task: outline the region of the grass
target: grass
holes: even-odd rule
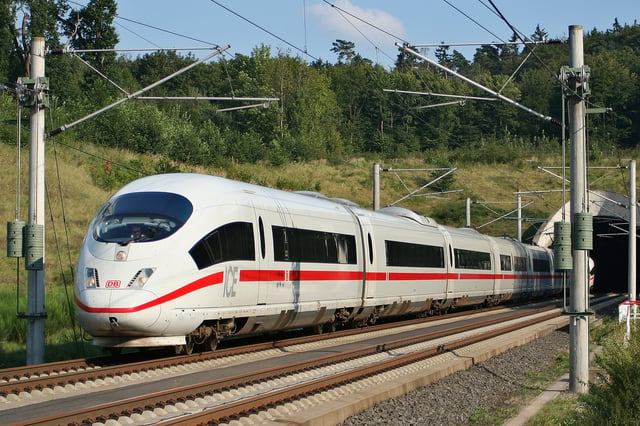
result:
[[[540,393],[542,389],[546,389],[550,384],[569,371],[569,357],[567,353],[559,353],[556,357],[554,362],[539,369],[533,370],[528,370],[524,372],[524,379],[521,384],[521,389],[519,393],[506,400],[498,406],[487,408],[476,408],[470,418],[470,424],[481,425],[498,425],[503,424],[510,419],[516,416],[523,407]],[[539,423],[530,423],[536,425]]]
[[[477,409],[471,420],[473,424],[503,424],[518,413],[525,405],[540,393],[533,389],[545,389],[554,381],[569,371],[569,357],[567,353],[561,353],[556,356],[555,362],[538,371],[525,371],[527,379],[523,385],[523,392],[522,397],[507,401],[501,406],[488,409]],[[581,425],[590,420],[585,410],[588,405],[585,399],[588,395],[578,395],[570,393],[564,393],[545,405],[542,409],[526,422],[525,426],[566,426]],[[603,344],[608,347],[612,339],[619,342],[622,327],[614,317],[602,316],[603,321],[591,328],[590,339],[596,344]],[[630,391],[637,395],[637,389],[631,389]],[[618,422],[615,424],[626,424]]]
[[[580,420],[577,414],[582,410],[582,405],[577,397],[568,394],[564,394],[547,403],[535,416],[527,421],[526,426],[564,426],[577,425],[581,424]]]

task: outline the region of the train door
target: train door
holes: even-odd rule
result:
[[[257,288],[259,305],[278,303],[291,303],[293,291],[289,277],[291,273],[291,264],[283,268],[281,261],[276,265],[274,254],[273,234],[274,228],[292,226],[292,219],[287,209],[277,200],[262,200],[261,204],[255,206],[257,219],[259,239],[259,268],[255,284]]]
[[[362,284],[361,296],[363,300],[376,297],[376,280],[369,279],[367,274],[374,271],[374,244],[375,244],[372,224],[369,217],[364,215],[360,215],[349,208],[346,209],[352,214],[359,235],[356,236],[359,248],[357,258],[361,260]]]
[[[501,267],[500,251],[498,245],[494,239],[487,237],[488,242],[489,240],[489,245],[492,258],[493,270],[493,286],[492,295],[496,295],[500,294],[503,274]]]
[[[446,283],[445,290],[446,298],[448,299],[453,296],[454,290],[454,281],[452,278],[455,273],[454,267],[453,244],[452,238],[450,234],[446,229],[441,227],[440,230],[444,238],[445,253],[446,279]]]

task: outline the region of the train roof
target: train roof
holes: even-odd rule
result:
[[[249,196],[253,195],[293,203],[323,210],[329,209],[345,213],[350,210],[357,214],[365,214],[374,215],[384,221],[388,222],[393,219],[412,222],[424,226],[439,226],[434,220],[409,209],[393,206],[382,208],[376,211],[360,207],[355,203],[348,200],[337,198],[330,198],[320,193],[309,191],[286,191],[233,180],[217,176],[193,173],[171,173],[148,176],[138,179],[126,185],[113,195],[116,196],[127,193],[144,192],[170,192],[185,196],[191,201],[195,209],[203,208],[224,202],[224,197],[237,201],[244,195]]]
[[[243,182],[217,176],[193,173],[171,173],[148,176],[138,179],[126,185],[113,195],[117,196],[126,193],[157,191],[176,193],[185,196],[194,204],[194,208],[210,205],[213,200],[219,202],[224,194],[236,194],[236,197],[242,194],[255,195],[287,201],[307,204],[325,208],[329,205],[336,205],[352,207],[358,207],[356,203],[341,199],[334,199],[327,197],[322,194],[309,191],[303,191],[295,192],[276,189]]]
[[[424,225],[436,225],[436,222],[432,219],[424,216],[412,210],[400,207],[390,206],[379,209],[378,212],[384,214],[403,218],[411,220],[419,224]]]

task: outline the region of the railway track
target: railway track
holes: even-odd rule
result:
[[[164,351],[125,354],[114,357],[99,357],[88,359],[69,360],[38,365],[14,367],[0,370],[0,396],[5,398],[25,392],[51,390],[58,386],[64,386],[85,382],[112,378],[164,369],[175,368],[182,366],[274,349],[326,340],[328,335],[305,335],[300,337],[286,338],[253,344],[244,344],[210,352],[199,353],[188,355],[170,356]],[[468,315],[470,311],[461,311],[443,316],[414,319],[374,325],[366,328],[366,332],[370,333],[415,324],[422,324],[447,318],[456,318]],[[351,336],[361,334],[364,329],[348,329],[330,333],[331,338]],[[476,313],[494,311],[505,307],[494,307],[472,311]]]
[[[95,404],[87,408],[86,397],[83,409],[74,409],[70,403],[68,412],[39,417],[34,413],[33,419],[18,424],[85,424],[123,421],[127,423],[144,424],[153,422],[184,423],[223,423],[243,416],[265,414],[279,405],[372,376],[432,358],[436,355],[450,354],[460,348],[544,321],[561,316],[560,309],[549,307],[507,312],[503,309],[498,311],[472,314],[473,319],[442,319],[428,323],[404,325],[401,339],[392,334],[386,340],[365,335],[385,333],[383,329],[368,333],[360,332],[360,340],[357,334],[344,333],[340,336],[331,335],[333,344],[314,349],[320,343],[291,338],[286,345],[278,345],[261,351],[278,351],[281,355],[270,359],[283,358],[279,365],[247,373],[246,363],[243,374],[233,374],[230,368],[219,367],[219,371],[230,370],[227,377],[210,380],[200,380],[185,386],[175,386],[157,393],[158,385],[154,392],[138,391],[138,396],[118,399],[116,403]],[[261,352],[257,349],[238,355],[207,354],[213,358],[209,362]],[[5,409],[0,403],[0,419],[10,419],[11,412],[20,416],[19,407]],[[151,367],[126,365],[130,371]],[[174,357],[174,362],[186,362],[186,357]],[[411,328],[415,330],[412,336],[404,337]],[[352,348],[357,340],[361,341],[358,348]],[[308,354],[307,359],[299,359],[301,354]],[[112,367],[102,367],[92,370],[104,370]],[[176,365],[162,368],[171,370]],[[107,378],[104,371],[99,372]]]

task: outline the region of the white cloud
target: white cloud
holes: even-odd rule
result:
[[[390,44],[399,40],[375,28],[379,28],[399,38],[405,38],[406,31],[404,26],[400,20],[382,9],[368,9],[359,7],[347,0],[338,0],[331,3],[337,7],[332,7],[325,3],[312,6],[308,10],[311,16],[315,17],[323,31],[330,33],[332,39],[343,39],[360,43],[373,43],[378,47],[388,48]]]

